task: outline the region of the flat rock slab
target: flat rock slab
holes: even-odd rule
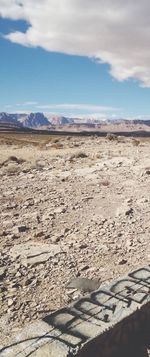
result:
[[[9,253],[12,258],[15,259],[19,256],[22,262],[23,263],[27,263],[33,266],[34,265],[46,262],[49,258],[53,257],[61,252],[60,247],[60,246],[56,244],[52,244],[34,243],[28,243],[30,242],[22,244],[16,245],[15,245],[10,249],[10,253]]]
[[[81,168],[74,170],[74,173],[78,176],[83,176],[87,177],[89,175],[97,173],[97,171],[98,171],[96,166],[95,166],[92,168],[89,167]]]
[[[129,274],[125,277],[107,286],[102,287],[65,308],[57,311],[47,316],[42,321],[37,321],[23,328],[16,336],[11,339],[9,345],[1,347],[0,352],[0,357],[23,357],[27,356],[38,357],[71,357],[75,356],[80,357],[114,357],[127,356],[121,353],[133,342],[140,347],[143,341],[145,348],[149,345],[150,300],[149,292],[150,288],[150,265],[139,269]],[[138,356],[135,353],[131,356]],[[147,335],[149,340],[146,341]]]

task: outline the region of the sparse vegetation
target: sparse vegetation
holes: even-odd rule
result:
[[[126,143],[127,140],[125,136],[117,136],[119,144],[120,143]]]
[[[52,148],[57,149],[62,149],[63,148],[63,144],[58,142],[54,143],[51,145]]]
[[[9,164],[9,165],[4,167],[3,172],[6,176],[6,174],[9,175],[14,175],[19,173],[20,171],[20,167],[18,165],[14,164]]]
[[[136,147],[140,145],[140,140],[135,138],[132,138],[132,142],[133,146],[137,146]]]
[[[71,160],[76,159],[83,158],[87,158],[88,156],[85,152],[79,151],[81,152],[78,152],[74,154],[73,153],[70,157]]]
[[[150,140],[143,139],[145,145],[141,146],[137,155],[138,148],[132,146],[132,139],[125,138],[126,145],[116,141],[93,137],[79,138],[56,137],[41,135],[26,136],[20,135],[7,135],[7,140],[0,147],[0,163],[1,198],[0,213],[1,217],[0,240],[1,249],[3,253],[1,266],[7,271],[4,281],[8,282],[11,289],[2,291],[2,301],[0,314],[2,318],[8,310],[8,302],[12,289],[12,283],[21,286],[13,291],[12,302],[9,326],[11,330],[17,326],[21,326],[24,322],[43,317],[46,310],[52,311],[69,303],[69,298],[66,293],[65,286],[66,281],[77,274],[92,278],[100,271],[102,279],[110,281],[125,273],[134,267],[149,263],[149,256],[144,253],[149,251],[149,206],[150,200],[148,188],[150,175],[149,158],[149,150]],[[60,254],[52,256],[49,260],[34,266],[26,265],[17,252],[17,258],[11,260],[10,253],[16,243],[17,249],[21,244],[24,251],[26,242],[32,244],[48,244],[48,251],[54,243],[61,248]],[[50,145],[50,150],[40,150],[41,145]],[[51,146],[63,144],[62,149],[57,150]],[[36,258],[45,259],[43,253]],[[74,142],[79,143],[80,148],[74,146]],[[42,308],[39,312],[39,305],[42,300]],[[129,244],[130,254],[126,248]],[[131,236],[133,243],[131,247]],[[32,258],[36,259],[33,253]],[[53,142],[54,138],[58,142]]]
[[[117,135],[112,133],[108,133],[106,136],[106,139],[110,141],[118,141],[118,136]]]
[[[46,164],[45,160],[41,159],[37,160],[36,160],[35,164],[35,168],[39,169],[43,169],[44,168]]]
[[[101,159],[102,158],[102,154],[100,153],[96,153],[95,156],[96,159]]]
[[[5,166],[6,166],[12,162],[16,163],[17,164],[21,164],[25,162],[25,160],[21,158],[17,158],[16,156],[9,156],[8,159],[7,159],[0,164],[0,167]]]
[[[100,185],[103,186],[107,187],[111,184],[110,183],[107,179],[103,179],[105,180],[100,181]]]

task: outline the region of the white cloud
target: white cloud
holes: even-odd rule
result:
[[[20,107],[21,106],[34,106],[38,104],[38,102],[34,101],[27,101],[22,103],[18,103],[15,105]]]
[[[88,120],[86,119],[95,120],[105,120],[109,118],[109,119],[113,117],[112,115],[109,115],[105,113],[101,113],[97,112],[99,113],[85,113],[87,114],[80,113],[76,114],[72,113],[69,114],[68,117],[73,118],[79,119],[83,119]]]
[[[142,86],[150,87],[150,69],[149,65],[150,61],[150,1],[148,0],[89,0],[5,0],[0,0],[0,16],[12,19],[25,19],[29,24],[28,30],[24,33],[20,32],[9,33],[6,38],[13,42],[27,46],[35,47],[40,46],[49,51],[55,51],[68,54],[81,55],[96,58],[98,61],[110,64],[110,71],[112,76],[120,81],[132,78],[141,82]]]
[[[64,116],[65,117],[76,119],[81,119],[88,120],[86,119],[95,120],[99,120],[114,119],[118,119],[121,117],[118,115],[119,116],[115,115],[115,116],[111,114],[98,112],[96,113],[87,112],[87,113],[78,112],[78,113],[71,112],[65,113],[67,112],[50,111],[44,111],[43,113],[50,118],[51,117],[55,116],[58,117]]]
[[[22,1],[14,0],[0,0],[0,16],[4,17],[8,18],[7,17],[13,20],[25,19],[24,7],[22,3]]]
[[[34,106],[38,104],[38,102],[34,101],[28,101],[23,103],[24,106],[29,105],[33,106],[32,105]]]
[[[44,105],[37,105],[36,108],[44,110],[46,109],[63,110],[70,110],[77,111],[75,110],[88,111],[110,111],[110,112],[114,111],[118,111],[120,110],[119,108],[115,108],[107,106],[94,105],[86,104],[48,104]]]
[[[4,107],[8,109],[13,107],[11,106],[13,105],[8,104],[4,106]]]

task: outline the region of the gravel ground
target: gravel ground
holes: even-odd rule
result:
[[[6,341],[10,334],[16,331],[26,323],[42,317],[51,312],[67,304],[81,296],[81,291],[70,291],[65,287],[71,278],[79,276],[91,278],[100,277],[101,282],[109,282],[139,267],[150,263],[150,247],[149,243],[150,233],[150,141],[141,139],[136,143],[135,139],[129,138],[123,138],[111,140],[95,137],[66,137],[50,138],[40,137],[30,138],[4,135],[0,137],[1,150],[0,165],[0,244],[1,248],[0,259],[0,332],[2,341]]]

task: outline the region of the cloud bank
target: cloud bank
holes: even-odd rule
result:
[[[122,81],[131,78],[140,81],[141,85],[145,87],[150,87],[150,22],[150,1],[148,0],[88,0],[6,0],[0,0],[0,16],[14,20],[22,19],[28,22],[29,26],[25,33],[19,32],[14,32],[10,33],[5,36],[10,41],[26,46],[36,47],[39,46],[48,51],[57,52],[73,55],[86,56],[93,58],[99,61],[110,65],[110,73],[117,80]]]
[[[116,108],[107,106],[103,106],[87,104],[77,104],[63,103],[61,104],[52,104],[40,105],[36,105],[36,108],[43,109],[43,110],[46,109],[64,110],[72,110],[77,111],[75,110],[86,111],[90,111],[88,112],[94,111],[98,111],[105,112],[103,111],[109,112],[120,111],[120,108]]]

